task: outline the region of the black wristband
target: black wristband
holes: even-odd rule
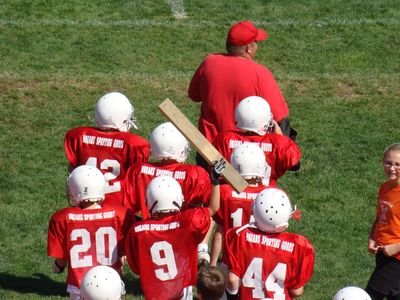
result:
[[[62,267],[58,265],[57,261],[55,260],[54,259],[54,263],[57,268],[59,271],[55,273],[58,274],[59,274],[63,272],[65,268],[65,266]]]
[[[219,178],[215,179],[217,178],[212,178],[211,176],[211,181],[212,185],[220,185],[220,179]]]
[[[226,289],[225,291],[227,298],[227,300],[237,300],[239,295],[239,293],[234,294],[230,294]]]

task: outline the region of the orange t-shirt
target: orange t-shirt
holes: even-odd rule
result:
[[[378,244],[382,245],[386,245],[396,243],[400,243],[400,185],[393,187],[389,181],[387,181],[381,185],[378,194],[377,219],[374,232],[374,239]],[[394,256],[394,257],[400,260],[400,252]]]

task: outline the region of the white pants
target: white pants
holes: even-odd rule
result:
[[[69,299],[72,300],[80,300],[80,289],[78,287],[68,284],[67,288],[67,292],[68,292],[70,296]]]
[[[179,300],[192,300],[193,298],[193,293],[192,286],[190,286],[183,289],[183,297]]]

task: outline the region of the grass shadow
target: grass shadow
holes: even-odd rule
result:
[[[34,273],[31,277],[20,277],[15,275],[4,273],[0,273],[0,289],[13,291],[24,294],[27,293],[31,293],[40,295],[45,296],[58,296],[65,297],[67,296],[65,283],[56,282],[47,276],[43,274],[38,273]]]

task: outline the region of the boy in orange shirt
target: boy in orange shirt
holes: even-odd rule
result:
[[[381,185],[378,194],[378,201],[376,218],[372,226],[368,243],[368,251],[376,256],[376,266],[374,271],[371,276],[366,289],[372,300],[386,299],[391,300],[400,300],[400,203],[400,143],[396,143],[391,145],[385,149],[383,159],[383,166],[384,172],[388,180]]]

